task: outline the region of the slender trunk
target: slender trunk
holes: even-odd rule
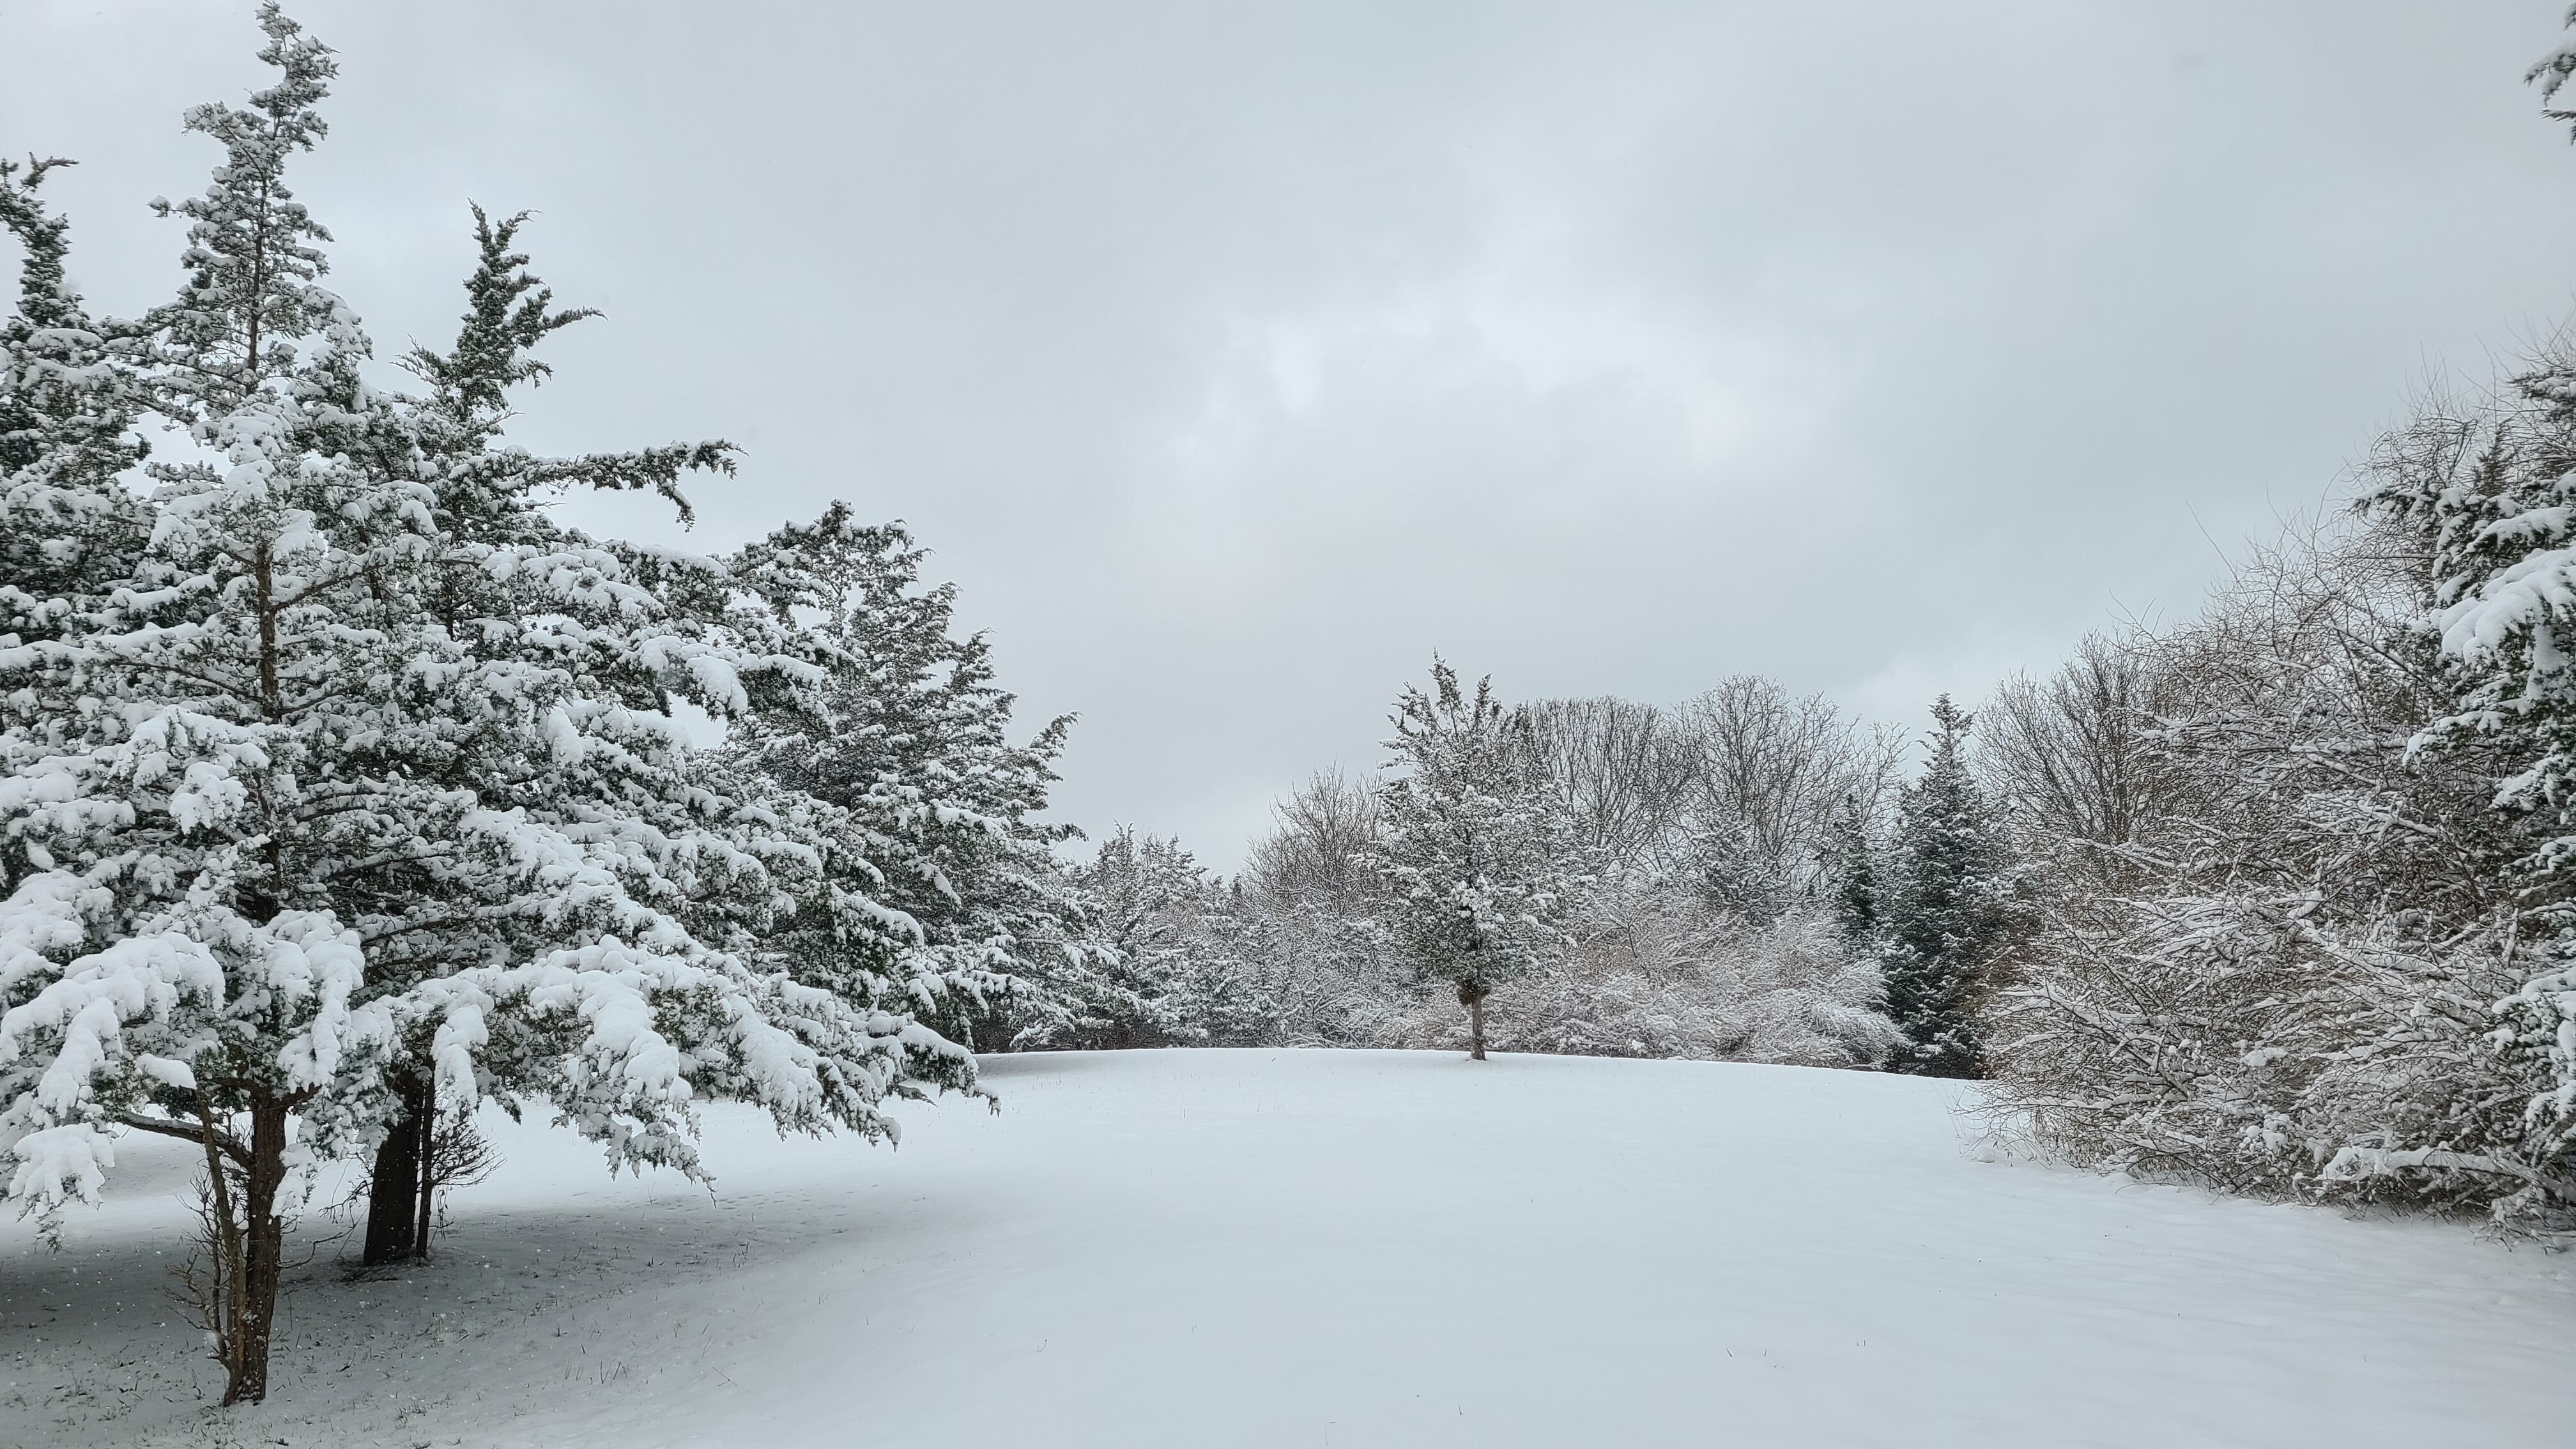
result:
[[[208,1175],[207,1200],[212,1219],[209,1245],[214,1257],[212,1290],[199,1300],[208,1318],[204,1326],[215,1335],[219,1361],[226,1368],[227,1404],[233,1402],[231,1387],[240,1381],[242,1336],[239,1329],[244,1310],[244,1249],[239,1216],[234,1209],[230,1168],[219,1145],[216,1108],[201,1090],[198,1103]]]
[[[426,1114],[422,1108],[422,1092],[415,1078],[397,1077],[393,1086],[402,1110],[376,1154],[371,1182],[362,1262],[374,1266],[413,1256],[417,1252],[416,1204],[426,1172],[429,1145]]]
[[[1483,982],[1470,978],[1461,983],[1458,994],[1460,1002],[1468,1009],[1471,1029],[1471,1060],[1486,1061],[1484,1004],[1489,993]]]
[[[252,1093],[250,1165],[244,1176],[242,1209],[245,1230],[234,1348],[223,1405],[265,1400],[272,1332],[283,1263],[283,1221],[276,1199],[285,1179],[284,1153],[288,1112],[285,1102],[267,1091]]]
[[[420,1086],[416,1117],[420,1147],[417,1178],[417,1223],[412,1252],[416,1258],[427,1259],[430,1253],[434,1193],[439,1184],[438,1120],[434,1076],[425,1073],[419,1080]]]
[[[253,568],[258,614],[260,683],[263,707],[269,719],[274,720],[282,715],[274,567],[270,541],[263,540],[258,546]]]

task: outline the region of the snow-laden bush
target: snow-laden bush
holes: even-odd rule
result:
[[[2417,726],[2417,752],[2478,768],[2494,814],[2514,830],[2509,854],[2487,866],[2516,896],[2516,938],[2525,946],[2523,980],[2494,1003],[2497,1042],[2535,1077],[2524,1104],[2530,1129],[2554,1171],[2534,1188],[2552,1194],[2556,1211],[2576,1223],[2576,968],[2576,905],[2568,885],[2576,873],[2576,666],[2567,645],[2576,635],[2576,336],[2563,332],[2492,396],[2463,406],[2436,398],[2382,444],[2365,504],[2421,562],[2423,586],[2412,603],[2415,634],[2440,667],[2446,694]],[[2576,70],[2576,45],[2569,45],[2533,70],[2553,96]]]
[[[2079,1163],[2269,1195],[2396,1201],[2546,1223],[2576,1204],[2563,1125],[2529,1105],[2549,1089],[2545,1057],[2519,1048],[2500,1005],[2530,978],[2552,896],[2520,872],[2535,821],[2491,803],[2512,762],[2489,741],[2416,748],[2418,734],[2454,709],[2456,682],[2411,621],[2429,586],[2401,531],[2331,532],[2258,557],[2203,617],[2177,631],[2127,640],[2135,689],[2056,692],[2065,709],[2114,696],[2155,706],[2124,729],[2060,729],[2059,776],[2133,785],[2153,809],[2056,810],[2057,838],[2032,840],[2032,928],[2016,943],[1988,1012],[1996,1112],[2048,1151]],[[2080,659],[2069,669],[2101,675],[2101,659]]]
[[[1884,1012],[1885,978],[1876,961],[1856,952],[1824,910],[1805,906],[1767,922],[1751,922],[1683,889],[1623,887],[1591,900],[1560,962],[1496,987],[1488,1002],[1489,1045],[1498,1050],[1561,1054],[1751,1061],[1834,1067],[1875,1067],[1902,1038]],[[1228,1034],[1210,1034],[1213,1043],[1470,1050],[1472,1035],[1450,984],[1424,979],[1365,901],[1246,893],[1210,915],[1194,947],[1225,960],[1237,991]]]
[[[2342,923],[2318,891],[2289,894],[2198,889],[2179,881],[2163,892],[2100,896],[2056,907],[1994,1018],[2011,1043],[1997,1101],[2019,1114],[2041,1147],[2068,1159],[2150,1178],[2195,1181],[2251,1194],[2406,1202],[2545,1222],[2575,1186],[2552,1164],[2553,1146],[2524,1110],[2534,1084],[2525,1066],[2498,1049],[2493,1004],[2518,986],[2522,969],[2506,960],[2509,915],[2430,944],[2393,916]]]

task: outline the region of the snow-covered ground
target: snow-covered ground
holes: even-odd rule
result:
[[[1024,1057],[990,1064],[1002,1114],[960,1100],[911,1110],[901,1151],[778,1139],[748,1114],[711,1115],[707,1156],[723,1178],[714,1197],[672,1179],[608,1179],[595,1152],[566,1134],[498,1125],[504,1170],[458,1198],[436,1262],[373,1281],[348,1279],[329,1245],[291,1282],[269,1404],[216,1414],[199,1397],[217,1381],[158,1292],[181,1229],[185,1150],[131,1142],[112,1208],[72,1216],[64,1253],[47,1253],[20,1222],[0,1234],[0,1444],[577,1445],[1980,1445],[2562,1446],[2576,1441],[2564,1356],[2576,1337],[2576,1263],[2431,1222],[2363,1221],[1984,1158],[1948,1084],[1871,1075],[1716,1064],[1507,1057],[1479,1066],[1442,1054],[1205,1051]]]

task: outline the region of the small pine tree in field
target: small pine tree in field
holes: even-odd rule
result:
[[[1900,802],[1887,891],[1881,909],[1891,1013],[1908,1040],[1890,1063],[1897,1071],[1943,1077],[1977,1077],[1984,1070],[1970,1015],[1985,968],[2004,944],[2010,927],[2005,898],[2006,858],[1998,826],[1970,773],[1964,747],[1972,720],[1943,694],[1932,707],[1935,724],[1926,774],[1907,789]]]
[[[1485,1004],[1498,985],[1529,975],[1560,957],[1567,941],[1560,922],[1588,877],[1583,868],[1588,858],[1566,809],[1538,780],[1525,719],[1504,710],[1482,679],[1469,697],[1452,668],[1435,657],[1429,694],[1408,685],[1398,703],[1389,777],[1379,790],[1384,842],[1373,858],[1393,897],[1393,932],[1404,955],[1422,976],[1452,985],[1470,1017],[1471,1059],[1485,1059]]]

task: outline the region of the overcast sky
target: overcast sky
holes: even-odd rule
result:
[[[338,235],[334,278],[387,353],[451,336],[468,257],[466,201],[542,213],[524,238],[561,298],[609,314],[562,336],[517,436],[542,451],[727,436],[748,449],[740,479],[699,485],[694,532],[638,501],[567,505],[581,523],[718,550],[839,498],[915,526],[1032,716],[1079,712],[1058,812],[1093,829],[1131,821],[1230,866],[1276,796],[1319,765],[1371,766],[1394,692],[1438,651],[1513,697],[1607,692],[1668,703],[1745,672],[1910,723],[1936,690],[1974,696],[2116,615],[2188,613],[2243,539],[2325,499],[2428,374],[2480,376],[2567,311],[2576,272],[2576,154],[2520,77],[2559,37],[2560,0],[1867,3],[1075,5],[306,0],[293,11],[343,55],[330,142],[300,169],[299,193]],[[79,158],[48,187],[76,216],[75,278],[105,311],[134,312],[175,286],[178,230],[142,204],[202,188],[213,145],[178,132],[181,107],[264,84],[246,2],[0,0],[0,149]]]

